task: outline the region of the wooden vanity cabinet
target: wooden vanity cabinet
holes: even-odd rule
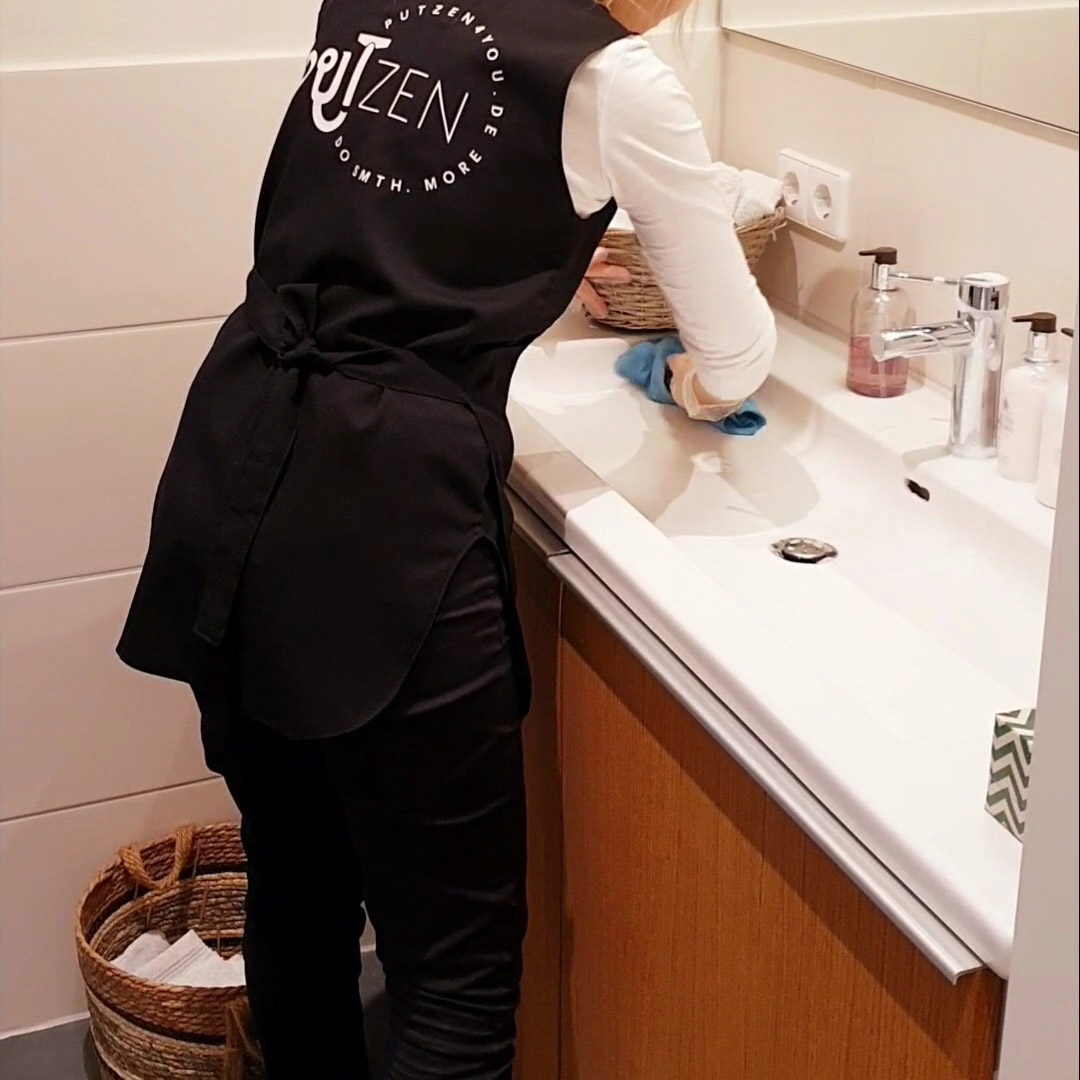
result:
[[[530,805],[530,927],[526,951],[516,1080],[992,1080],[1005,984],[986,969],[951,985],[667,692],[572,590],[562,589],[542,559],[519,544],[520,602],[536,679],[536,701],[525,731]]]

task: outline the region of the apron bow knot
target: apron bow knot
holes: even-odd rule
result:
[[[314,373],[326,374],[335,364],[319,349],[316,334],[319,319],[318,302],[318,286],[312,283],[286,284],[274,289],[254,270],[248,278],[245,307],[249,314],[249,320],[257,335],[273,357],[272,366],[297,371],[302,377]]]

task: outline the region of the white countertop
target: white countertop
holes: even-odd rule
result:
[[[753,440],[731,439],[651,401],[612,374],[621,340],[570,314],[523,356],[512,390],[510,412],[518,447],[512,484],[605,584],[748,726],[881,862],[998,974],[1007,976],[1022,846],[983,810],[994,713],[1035,704],[1053,514],[1035,502],[1030,486],[1005,482],[992,465],[943,456],[950,403],[940,388],[918,387],[891,402],[862,399],[844,389],[842,344],[782,317],[776,371],[758,399],[770,424]],[[769,549],[774,538],[808,534],[836,545],[839,558],[813,567],[782,562]],[[928,504],[906,489],[909,477],[931,492]]]

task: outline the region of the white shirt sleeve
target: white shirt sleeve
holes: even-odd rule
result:
[[[631,220],[644,253],[674,313],[679,332],[701,388],[718,401],[737,403],[756,391],[768,375],[776,343],[774,318],[750,271],[734,230],[733,216],[740,180],[738,170],[712,161],[699,120],[686,90],[643,38],[626,37],[587,59],[572,79],[566,100],[562,142],[564,170],[575,208],[583,218],[601,209],[613,197]]]

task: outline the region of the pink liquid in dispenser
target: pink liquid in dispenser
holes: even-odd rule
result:
[[[869,334],[850,337],[846,384],[849,390],[862,396],[888,398],[902,395],[907,389],[909,370],[909,361],[905,356],[878,364],[873,359]]]

